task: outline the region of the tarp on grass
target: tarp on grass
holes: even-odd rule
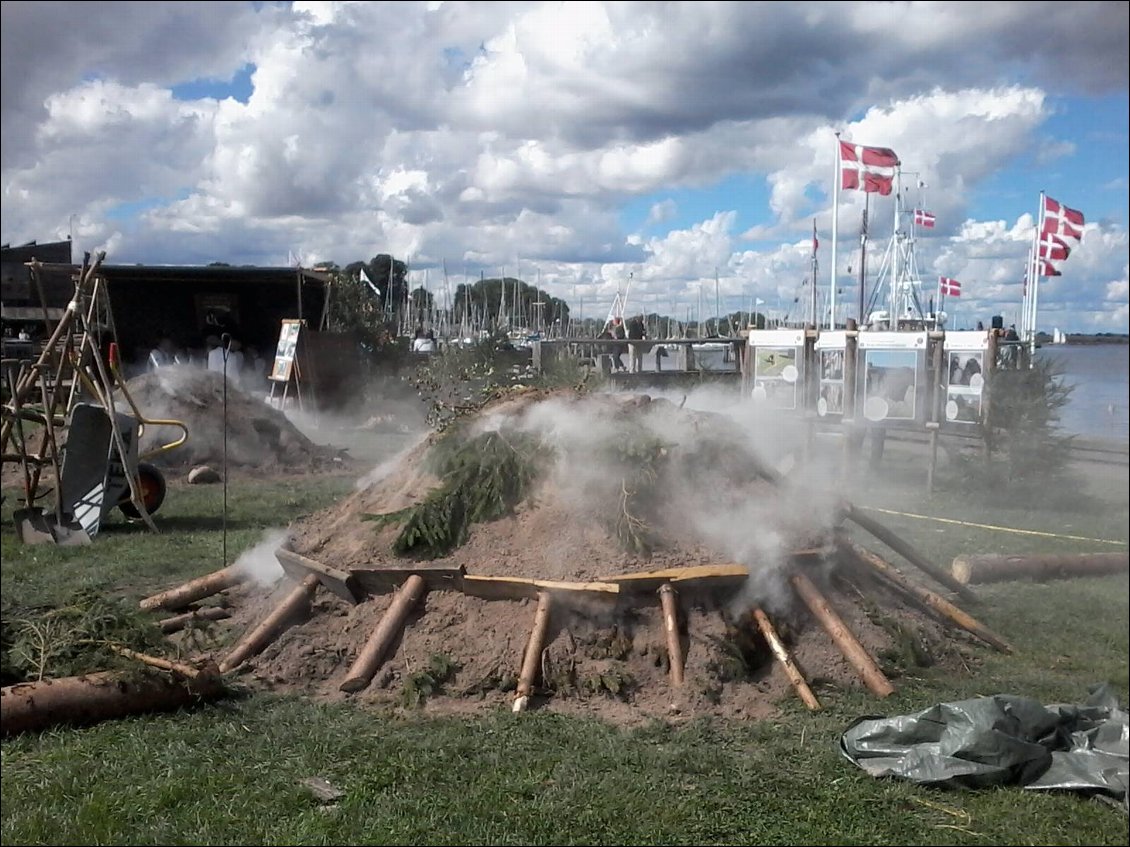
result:
[[[1120,801],[1128,811],[1128,767],[1130,731],[1127,715],[1108,686],[1094,687],[1085,703],[1044,705],[1027,697],[1003,694],[937,705],[915,714],[893,717],[863,716],[852,723],[841,736],[840,745],[843,755],[874,777],[899,777],[923,784],[980,787],[1012,783],[1033,790],[1055,789],[1099,792]]]

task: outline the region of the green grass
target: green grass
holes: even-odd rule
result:
[[[1033,792],[1013,787],[976,791],[932,789],[867,776],[838,753],[838,735],[859,715],[910,713],[938,702],[1003,692],[1054,702],[1080,702],[1094,683],[1110,682],[1125,706],[1128,694],[1128,579],[1122,575],[1045,584],[1012,583],[978,587],[982,602],[968,609],[1018,647],[1011,657],[980,649],[968,669],[932,669],[899,680],[897,693],[883,703],[858,690],[824,695],[826,710],[812,715],[790,700],[774,720],[656,724],[633,730],[542,712],[441,719],[252,693],[189,711],[111,721],[83,729],[60,728],[5,740],[0,748],[0,842],[16,844],[481,843],[514,844],[770,843],[883,844],[1127,844],[1127,823],[1122,811],[1074,794]],[[91,587],[136,598],[221,566],[220,488],[176,485],[158,516],[159,535],[135,525],[113,525],[88,548],[21,547],[10,529],[11,497],[4,503],[2,586],[5,602],[57,602],[73,590]],[[926,496],[919,475],[899,466],[893,461],[849,493],[853,503],[904,512],[1125,541],[1127,536],[1125,468],[1098,467],[1075,493],[1076,509],[1056,498],[1054,508],[989,503],[964,491]],[[263,531],[332,502],[351,487],[343,477],[233,482],[229,490],[228,559],[257,541]],[[960,552],[1121,550],[1126,548],[999,532],[871,512],[942,566]],[[345,792],[335,806],[321,807],[298,783],[317,775]],[[902,565],[891,551],[857,531],[857,539]]]

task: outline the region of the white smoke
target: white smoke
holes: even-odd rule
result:
[[[615,513],[622,479],[634,460],[614,447],[630,447],[633,439],[652,438],[668,446],[656,525],[664,535],[702,546],[719,557],[718,564],[735,563],[749,568],[752,577],[734,601],[740,613],[756,603],[770,609],[789,606],[792,594],[784,578],[793,552],[827,536],[839,520],[838,476],[805,449],[806,431],[795,419],[767,412],[737,398],[733,389],[706,388],[685,393],[640,395],[626,393],[588,398],[557,398],[517,407],[504,404],[481,422],[481,430],[511,426],[533,433],[555,448],[559,460],[553,474],[554,493],[579,515]],[[731,468],[749,468],[736,486]],[[710,442],[721,432],[720,443]]]
[[[274,553],[287,541],[288,533],[286,529],[273,529],[265,532],[261,541],[241,554],[232,565],[260,585],[267,587],[271,586],[284,576],[284,572]]]

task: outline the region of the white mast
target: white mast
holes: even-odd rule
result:
[[[838,198],[841,180],[841,163],[842,153],[840,147],[840,133],[836,132],[835,170],[834,181],[834,198],[832,218],[832,245],[830,267],[830,308],[829,329],[835,329],[835,301],[837,266],[838,214]],[[813,297],[815,298],[816,279],[812,279]],[[815,305],[813,311],[813,322],[815,325]]]

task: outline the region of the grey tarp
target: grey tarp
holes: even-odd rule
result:
[[[872,776],[891,776],[926,784],[948,784],[976,787],[1012,783],[1031,789],[1058,789],[1101,792],[1128,804],[1128,719],[1109,687],[1098,686],[1083,705],[1055,704],[1047,706],[1029,698],[1003,694],[937,705],[915,714],[896,717],[862,717],[853,722],[840,737],[841,753]]]

